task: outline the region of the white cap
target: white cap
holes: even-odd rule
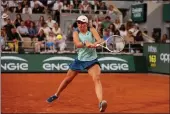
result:
[[[4,18],[8,18],[8,15],[5,13],[4,12],[2,16],[3,20]]]
[[[88,23],[88,18],[86,16],[82,15],[78,17],[77,20],[78,21],[80,21]]]

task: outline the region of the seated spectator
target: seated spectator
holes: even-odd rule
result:
[[[50,27],[52,29],[55,22],[56,24],[56,22],[54,19],[53,21],[51,16],[49,17],[48,18],[46,22],[49,28]]]
[[[0,33],[0,52],[4,50],[5,46],[6,39],[6,35],[4,30],[1,30]]]
[[[118,17],[117,20],[116,18],[114,24],[117,30],[118,29],[119,29],[121,25],[120,20]]]
[[[103,29],[108,28],[110,24],[112,24],[110,16],[106,16],[104,21],[102,23],[102,27]]]
[[[37,36],[38,40],[35,44],[35,52],[38,53],[39,53],[41,48],[44,48],[45,41],[46,37],[44,31],[43,32],[42,28]]]
[[[63,7],[61,9],[63,13],[69,13],[70,11],[70,4],[68,4],[66,0],[64,0],[63,5]]]
[[[30,7],[33,9],[35,6],[35,4],[39,4],[37,5],[41,7],[44,9],[45,7],[43,3],[38,0],[33,0],[31,1],[30,2]]]
[[[8,4],[9,10],[12,14],[13,13],[15,8],[17,7],[17,0],[10,0],[12,1],[8,1]]]
[[[59,50],[59,52],[63,52],[66,46],[65,40],[66,42],[66,36],[62,34],[57,34],[56,39],[56,44],[58,44]],[[58,35],[61,35],[62,37],[62,39],[57,39]]]
[[[37,37],[38,32],[34,22],[31,22],[31,25],[29,29],[28,27],[29,35],[33,40],[36,36]]]
[[[94,5],[91,6],[93,11],[94,11],[95,14],[99,14],[100,6],[100,4],[98,0],[94,0]]]
[[[26,4],[22,11],[23,14],[32,14],[32,10],[31,7],[28,6],[28,4]]]
[[[50,27],[48,27],[47,23],[43,23],[41,29],[40,27],[39,32],[42,28],[47,38],[49,35],[49,34],[51,31]]]
[[[4,13],[2,15],[2,23],[1,21],[2,27],[6,25],[8,20],[8,16],[9,18],[8,14]]]
[[[33,8],[32,11],[33,14],[37,14],[44,13],[44,8],[38,5],[40,4],[36,3],[35,3]]]
[[[124,37],[127,36],[127,31],[124,24],[122,24],[119,29],[120,33],[120,36]]]
[[[24,23],[27,28],[30,28],[32,20],[31,19],[31,15],[27,15],[27,18],[24,22]]]
[[[91,7],[90,8],[91,4],[90,6],[88,0],[84,0],[83,4],[80,6],[80,7],[82,11],[82,13],[90,13]]]
[[[48,49],[49,47],[50,52],[54,52],[55,50],[55,46],[56,42],[55,44],[56,37],[53,32],[49,32],[49,36],[47,36],[47,38],[46,45]]]
[[[30,0],[24,0],[21,2],[22,4],[23,9],[26,5],[29,5],[27,6],[31,8],[30,5]]]
[[[12,32],[11,31],[12,28],[14,27],[13,24],[12,24],[10,19],[8,17],[7,22],[7,23],[4,27],[6,33],[8,38],[11,37]]]
[[[99,12],[101,13],[99,14],[106,14],[107,8],[107,7],[105,3],[106,2],[100,2],[100,10],[103,10]]]
[[[167,34],[163,34],[163,36],[161,38],[160,42],[163,43],[170,43],[170,38],[169,40]]]
[[[81,1],[77,0],[73,0],[73,4],[71,4],[71,8],[72,10],[73,8],[72,13],[79,13]]]
[[[135,37],[135,42],[143,42],[144,41],[143,36],[141,31],[138,31]]]
[[[108,28],[110,29],[110,35],[114,35],[116,30],[116,28],[114,24],[112,24],[114,23],[110,24]]]
[[[23,21],[22,16],[21,18],[21,14],[16,14],[16,19],[14,21],[14,25],[17,27],[21,25],[21,21]]]
[[[16,29],[14,28],[11,29],[12,34],[11,35],[8,39],[8,44],[11,50],[14,51],[15,49],[15,52],[18,52],[19,46],[23,45],[22,44],[21,40],[22,42],[22,40],[19,35],[16,31]]]
[[[22,37],[28,37],[29,35],[28,28],[25,26],[24,21],[21,21],[21,25],[17,27],[17,30]]]
[[[8,1],[4,0],[1,1],[1,5],[3,8],[7,7],[8,3]]]
[[[20,3],[18,3],[18,7],[15,8],[15,13],[22,13],[23,9],[22,4]]]
[[[43,22],[44,24],[45,22],[44,16],[40,16],[38,21],[36,23],[37,28],[38,32],[39,30],[42,26]]]
[[[61,30],[58,24],[59,23],[54,23],[53,26],[52,31],[55,35],[60,34],[61,34]]]

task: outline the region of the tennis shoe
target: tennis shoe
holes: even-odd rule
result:
[[[58,96],[54,95],[52,96],[47,99],[47,102],[50,103],[58,98]]]
[[[104,100],[99,103],[99,108],[100,112],[105,112],[105,111],[107,107],[107,101]]]

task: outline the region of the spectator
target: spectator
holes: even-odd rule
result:
[[[106,16],[104,21],[102,23],[102,28],[104,29],[109,27],[110,25],[111,24],[112,24],[110,16]]]
[[[39,30],[42,26],[43,22],[44,24],[45,22],[44,16],[40,16],[39,19],[36,24],[38,32]]]
[[[44,32],[42,28],[37,36],[38,40],[39,41],[35,43],[35,51],[36,53],[40,52],[40,49],[44,47],[46,37]]]
[[[80,8],[82,8],[79,10],[82,10],[82,13],[90,13],[88,12],[92,9],[91,8],[89,4],[88,0],[84,0],[84,2],[81,6]]]
[[[16,19],[14,21],[14,25],[17,27],[21,25],[21,21],[23,21],[22,16],[21,18],[21,14],[16,14]]]
[[[94,5],[92,5],[92,10],[93,10],[95,14],[99,14],[100,6],[99,1],[95,0],[94,1]]]
[[[142,33],[142,31],[138,31],[135,37],[135,41],[137,42],[141,42],[144,41]]]
[[[65,39],[66,41],[66,36],[62,34],[59,34],[56,36],[58,37],[58,35],[60,35],[62,36],[62,39],[58,40],[59,39],[56,39],[56,44],[58,44],[59,50],[59,52],[63,52],[66,46]]]
[[[57,0],[54,4],[52,8],[53,12],[54,17],[55,15],[54,20],[56,20],[58,24],[59,22],[60,24],[60,13],[62,6],[63,8],[63,3],[59,0]]]
[[[79,13],[80,6],[81,2],[81,0],[73,0],[73,5],[70,6],[73,6],[73,10],[72,13]]]
[[[32,20],[31,19],[31,15],[27,15],[27,18],[24,22],[24,23],[27,28],[30,28]]]
[[[29,4],[26,4],[22,11],[23,14],[32,14],[32,9],[27,5]]]
[[[9,16],[5,13],[3,13],[2,18],[2,27],[6,25],[7,25],[8,19]]]
[[[0,52],[4,50],[5,46],[6,39],[6,35],[4,30],[1,30],[0,33]]]
[[[8,4],[9,10],[12,14],[13,13],[15,8],[16,8],[18,4],[17,5],[17,0],[10,0],[12,1],[8,1]]]
[[[119,29],[120,33],[120,36],[124,37],[127,36],[127,31],[124,24],[122,24]]]
[[[38,5],[40,4],[36,3],[35,3],[33,8],[32,11],[33,14],[37,14],[44,13],[44,8]]]
[[[63,13],[69,13],[70,11],[70,4],[65,0],[64,0],[62,10]]]
[[[23,9],[22,4],[20,3],[18,3],[18,7],[15,8],[15,13],[22,13]]]
[[[32,0],[31,2],[30,0],[30,5],[32,9],[35,7],[35,4],[38,4],[38,6],[43,7],[45,8],[44,4],[38,0]]]
[[[61,34],[61,30],[58,24],[59,23],[54,23],[53,25],[52,32],[56,35]]]
[[[21,40],[22,40],[19,35],[16,31],[15,27],[14,29],[13,27],[11,30],[12,33],[10,38],[9,36],[8,43],[8,44],[11,50],[14,51],[15,49],[15,52],[18,52],[19,46],[21,46],[22,45]]]
[[[42,28],[45,34],[47,38],[48,37],[50,32],[51,32],[51,29],[48,27],[47,23],[43,23],[41,29],[40,27],[39,32]]]
[[[46,22],[49,28],[50,27],[52,29],[55,22],[56,24],[56,22],[54,19],[53,21],[51,16],[47,18],[49,19],[46,21]]]
[[[37,37],[38,32],[34,22],[31,22],[30,26],[31,25],[29,29],[28,27],[29,35],[33,40],[36,36]]]
[[[106,4],[104,3],[106,2],[100,2],[100,11],[101,9],[100,14],[106,14],[107,8]]]
[[[120,21],[120,19],[118,18],[116,19],[115,20],[114,24],[117,30],[118,29],[119,29],[121,24]]]
[[[4,0],[1,1],[1,6],[4,8],[6,8],[8,4],[8,1]]]
[[[170,39],[169,41],[167,34],[163,34],[163,36],[161,38],[160,42],[163,43],[170,43]]]
[[[49,32],[49,36],[47,36],[47,40],[46,45],[50,50],[49,52],[54,52],[55,50],[55,42],[56,38],[53,32]]]
[[[4,26],[6,34],[7,34],[7,38],[11,38],[12,33],[11,30],[14,26],[13,25],[11,22],[11,21],[8,17],[7,22],[8,23]]]
[[[114,34],[116,30],[116,28],[114,24],[112,24],[114,23],[110,24],[108,28],[110,29],[110,35],[114,35]]]
[[[29,35],[28,28],[25,26],[24,21],[21,21],[21,25],[17,27],[17,30],[22,37],[28,37]]]
[[[23,9],[26,5],[29,5],[27,6],[31,8],[30,5],[30,1],[28,0],[23,0],[22,5]]]

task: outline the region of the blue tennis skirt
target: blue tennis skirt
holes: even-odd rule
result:
[[[91,61],[81,61],[76,58],[74,62],[69,65],[69,68],[72,70],[78,71],[87,70],[94,65],[97,64],[100,66],[100,62],[99,64],[98,59],[95,59]]]

